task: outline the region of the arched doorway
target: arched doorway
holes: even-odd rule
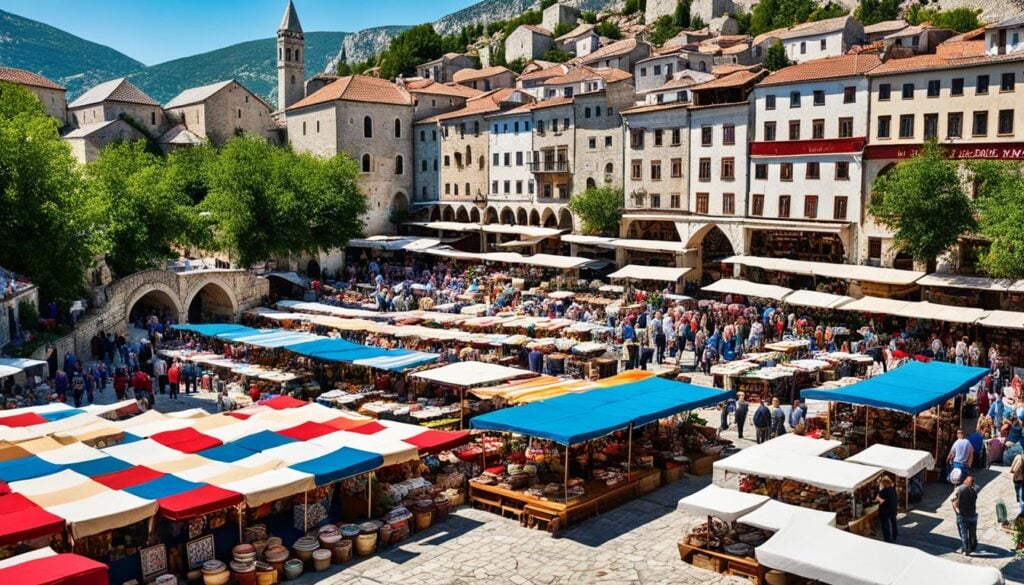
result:
[[[539,212],[535,209],[530,211],[529,220],[529,225],[534,226],[540,226],[540,216]]]
[[[469,215],[471,223],[480,223],[481,216],[479,209],[474,207],[470,211],[470,215]]]
[[[557,225],[557,219],[554,211],[550,208],[546,208],[541,216],[541,226],[549,228],[555,228]]]
[[[498,223],[498,214],[497,210],[493,207],[488,207],[485,212],[484,219],[484,223],[491,224]]]
[[[142,329],[146,329],[146,323],[154,317],[163,322],[169,320],[180,322],[181,318],[178,302],[171,291],[155,288],[143,294],[128,305],[127,320],[129,325]]]
[[[722,230],[714,225],[703,237],[700,245],[704,264],[718,262],[735,254],[731,243],[728,238]]]
[[[457,222],[464,223],[469,223],[469,216],[465,208],[460,207],[456,213],[455,218]]]
[[[668,221],[634,221],[629,226],[626,237],[630,239],[634,239],[664,241],[677,242],[681,241],[679,234],[674,222]]]
[[[586,187],[587,189],[591,189],[596,188],[596,184],[595,180],[591,177],[586,178]]]
[[[442,213],[442,217],[443,221],[455,221],[455,213],[453,209],[449,206],[444,209]]]
[[[504,207],[501,212],[500,217],[500,223],[507,225],[514,225],[516,222],[516,217],[514,212],[508,207]]]
[[[436,206],[431,207],[429,217],[430,221],[438,221],[441,219],[441,215],[440,206],[434,205]]]
[[[188,317],[190,323],[230,321],[234,317],[236,310],[235,302],[228,291],[219,284],[210,281],[197,291],[189,302],[188,307]]]
[[[567,209],[562,208],[559,213],[559,217],[558,226],[560,229],[567,230],[571,232],[574,228],[573,220],[571,212]]]
[[[516,223],[519,225],[526,225],[529,223],[528,214],[525,208],[519,208],[516,214]]]
[[[306,266],[306,274],[311,278],[319,279],[321,276],[321,268],[319,263],[315,258],[309,260]]]

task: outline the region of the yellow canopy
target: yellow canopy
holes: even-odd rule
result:
[[[637,382],[648,379],[655,376],[654,373],[642,370],[628,370],[613,376],[599,380],[596,383],[597,387],[605,388],[630,383]]]

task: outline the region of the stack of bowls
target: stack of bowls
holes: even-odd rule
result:
[[[266,542],[268,548],[276,546],[280,546],[284,544],[280,537],[272,536],[267,538]]]
[[[246,562],[236,561],[230,561],[231,572],[235,582],[238,585],[255,585],[256,581],[256,567],[255,560]]]
[[[256,564],[256,585],[275,585],[279,579],[277,568],[265,562],[258,561]]]
[[[342,536],[337,526],[332,524],[328,524],[320,528],[318,532],[318,539],[322,547],[327,548],[333,548],[334,544],[341,540]]]
[[[304,566],[302,561],[298,559],[293,559],[286,562],[284,566],[284,580],[293,580],[298,578],[302,574]]]
[[[276,570],[278,580],[284,580],[284,566],[289,557],[289,553],[287,548],[280,544],[269,545],[265,552],[265,561]]]
[[[312,552],[313,564],[314,570],[318,572],[327,570],[331,564],[332,554],[331,550],[323,548],[318,548]]]
[[[354,547],[355,541],[360,533],[360,527],[355,524],[347,524],[340,527],[339,530],[341,534],[343,539],[352,542]]]
[[[307,536],[297,539],[293,546],[293,550],[295,551],[296,557],[304,563],[309,563],[312,559],[312,552],[318,548],[319,548],[319,542],[315,537]]]
[[[205,585],[226,585],[230,579],[230,573],[224,562],[217,560],[211,560],[204,563],[202,567],[203,581]]]

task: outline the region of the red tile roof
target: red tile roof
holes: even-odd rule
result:
[[[481,94],[468,100],[463,108],[450,112],[438,114],[434,116],[417,121],[417,123],[428,123],[460,118],[469,116],[480,115],[500,111],[502,103],[506,101],[516,90],[508,88],[501,88]]]
[[[392,82],[374,77],[356,75],[352,76],[342,77],[324,87],[288,108],[288,111],[338,100],[378,103],[396,105],[412,105],[410,94]]]
[[[59,90],[63,91],[65,88],[53,82],[46,78],[31,72],[20,69],[0,67],[0,81],[6,81],[19,84],[47,89]]]
[[[565,74],[567,69],[563,66],[558,66],[541,69],[522,74],[517,79],[520,81],[527,81],[545,79],[552,77],[557,77]]]
[[[620,111],[620,114],[625,115],[637,114],[681,108],[687,108],[690,106],[689,102],[668,102],[670,103],[654,104],[647,104],[626,109]]]
[[[535,103],[531,108],[532,110],[536,110],[559,106],[566,105],[570,105],[574,103],[574,97],[555,97]]]
[[[756,82],[761,76],[763,72],[753,72],[744,70],[728,74],[710,81],[700,84],[692,86],[690,90],[695,91],[711,89],[719,89],[743,86],[748,83]]]
[[[453,76],[453,81],[457,83],[462,83],[468,81],[490,77],[511,71],[504,66],[493,66],[480,69],[462,69],[456,72]]]
[[[817,80],[851,77],[863,75],[880,65],[882,61],[876,53],[860,53],[851,55],[844,55],[812,60],[786,67],[772,73],[758,84],[762,86],[766,86],[799,83]]]
[[[1013,53],[995,56],[973,55],[973,50],[968,47],[969,56],[960,57],[944,56],[940,54],[928,54],[896,59],[890,59],[870,72],[869,76],[878,76],[936,69],[968,67],[1002,63],[1024,61],[1024,52]]]
[[[608,83],[612,83],[633,78],[630,73],[617,69],[602,68],[600,69],[594,69],[585,66],[581,66],[576,68],[564,75],[546,80],[543,85],[559,85],[573,83],[577,83],[590,80],[603,79]]]
[[[638,45],[636,38],[628,38],[605,46],[592,53],[572,60],[573,63],[584,64],[591,63],[605,59],[619,56],[627,54],[633,51]]]
[[[409,92],[415,94],[438,95],[467,98],[471,98],[480,95],[483,91],[456,84],[446,84],[433,82],[424,86],[413,88],[407,88]]]

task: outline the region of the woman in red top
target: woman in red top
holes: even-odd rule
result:
[[[259,387],[254,383],[249,387],[249,394],[253,402],[258,402],[261,396],[261,391]]]
[[[169,397],[172,399],[177,399],[179,393],[181,373],[181,363],[176,360],[167,373],[168,381],[170,389],[170,393]]]
[[[126,396],[126,392],[129,384],[129,379],[126,372],[123,368],[118,368],[115,373],[114,378],[114,388],[118,400],[124,400]]]

